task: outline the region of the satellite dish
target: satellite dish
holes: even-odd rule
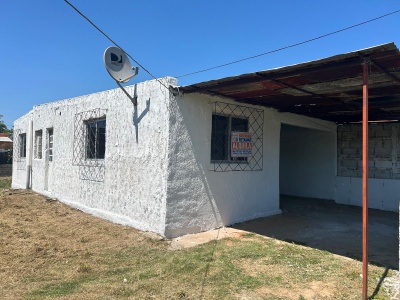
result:
[[[119,83],[125,83],[129,81],[133,77],[137,75],[138,71],[138,67],[132,67],[130,62],[125,52],[120,49],[121,48],[115,47],[110,47],[105,50],[103,58],[105,66],[107,70],[111,77]],[[132,70],[135,72],[132,74]]]

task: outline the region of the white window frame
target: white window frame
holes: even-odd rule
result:
[[[35,131],[35,137],[34,154],[34,158],[37,159],[42,159],[43,157],[42,151],[43,145],[42,146],[43,136],[43,132],[42,130],[39,130]]]
[[[53,160],[53,145],[54,129],[52,128],[47,128],[47,155],[47,160],[48,162],[52,162]]]

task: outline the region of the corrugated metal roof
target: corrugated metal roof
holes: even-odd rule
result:
[[[369,79],[369,100],[370,104],[369,115],[370,120],[400,120],[400,55],[399,50],[394,43],[386,44],[318,60],[285,67],[214,80],[185,86],[179,89],[185,93],[203,93],[227,97],[240,102],[265,106],[274,108],[282,112],[289,112],[341,123],[362,121],[362,64],[365,59],[371,61]]]

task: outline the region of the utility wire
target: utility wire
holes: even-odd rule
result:
[[[353,28],[369,23],[388,16],[396,13],[400,12],[400,10],[397,10],[366,21],[332,32],[301,42],[293,44],[273,50],[256,55],[241,59],[227,63],[215,66],[205,69],[193,72],[178,76],[175,78],[180,78],[192,75],[209,71],[215,69],[239,63],[240,62],[256,58],[277,52],[284,50],[304,44],[336,34]]]
[[[113,40],[103,31],[97,26],[87,17],[81,12],[73,5],[67,0],[64,0],[67,4],[71,6],[74,10],[84,18],[96,29],[102,34],[111,42],[117,47],[119,48],[130,58],[139,66],[153,78],[156,80],[167,89],[168,89],[168,87],[158,79],[147,69],[141,64],[136,60],[120,46]]]

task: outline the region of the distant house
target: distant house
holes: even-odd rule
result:
[[[13,146],[13,142],[10,138],[8,133],[0,133],[0,176],[12,176],[11,158]]]
[[[10,135],[7,133],[0,133],[0,150],[11,150],[13,147],[13,141],[10,139]]]
[[[370,119],[375,122],[370,125],[370,207],[384,210],[397,211],[399,207],[400,191],[400,64],[399,49],[393,44],[384,45],[297,65],[178,87],[176,79],[170,77],[140,83],[127,87],[129,93],[137,95],[138,103],[136,108],[120,89],[116,89],[36,106],[14,123],[14,158],[12,187],[17,188],[31,188],[89,213],[143,230],[153,231],[169,238],[202,231],[251,219],[280,213],[280,194],[333,200],[342,204],[361,205],[361,111],[363,63],[370,63]]]

